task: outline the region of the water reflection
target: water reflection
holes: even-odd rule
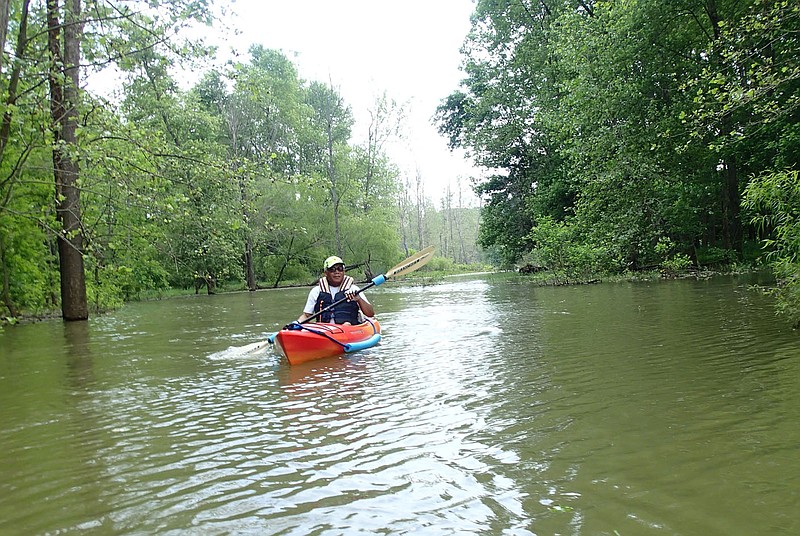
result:
[[[92,363],[92,354],[90,346],[89,327],[88,321],[64,323],[64,345],[67,355],[67,366],[69,371],[67,377],[72,391],[77,393],[86,392],[95,381]]]
[[[48,494],[47,500],[56,503],[64,502],[63,524],[84,530],[112,529],[109,518],[101,513],[109,512],[110,506],[96,483],[107,472],[101,452],[107,447],[109,439],[102,424],[106,416],[102,408],[98,407],[96,397],[97,379],[91,341],[91,331],[89,321],[63,323],[64,335],[63,345],[67,371],[65,375],[66,383],[63,393],[67,412],[57,425],[66,428],[69,439],[54,458],[56,466],[68,465],[71,471],[69,493],[54,491]],[[76,511],[69,508],[76,501],[80,501],[82,508]],[[47,469],[40,466],[36,470],[44,470],[51,474]],[[63,486],[65,482],[58,482],[58,487]],[[87,515],[88,511],[96,514]]]
[[[380,313],[384,336],[379,346],[351,355],[289,367],[269,351],[252,351],[305,295],[304,289],[139,304],[89,323],[28,326],[0,335],[0,450],[0,533],[195,533],[322,534],[381,533],[477,534],[715,534],[795,534],[800,526],[795,504],[800,472],[795,450],[800,437],[800,360],[795,337],[778,329],[768,305],[736,282],[655,284],[546,288],[481,276],[428,287],[388,287],[370,295]]]

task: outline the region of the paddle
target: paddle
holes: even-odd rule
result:
[[[353,294],[350,298],[355,296],[367,289],[381,284],[390,278],[406,274],[412,272],[425,265],[432,257],[435,249],[433,245],[428,247],[413,255],[392,268],[384,274],[376,276],[370,282]],[[300,322],[294,322],[284,327],[284,330],[290,326],[304,324],[344,302],[349,299],[346,297],[335,302]],[[274,333],[267,339],[270,344],[273,343],[277,333]]]

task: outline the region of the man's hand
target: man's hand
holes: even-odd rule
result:
[[[348,302],[349,301],[358,301],[361,299],[359,295],[355,291],[351,290],[349,290],[345,292],[345,296]]]
[[[374,310],[372,306],[365,298],[355,291],[350,290],[345,292],[345,295],[348,301],[354,301],[358,304],[359,308],[364,315],[368,317],[374,317]]]

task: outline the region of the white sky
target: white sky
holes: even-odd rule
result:
[[[219,51],[222,58],[234,47],[246,61],[248,47],[254,43],[283,51],[297,67],[301,77],[308,81],[333,82],[352,109],[357,121],[354,131],[355,142],[361,142],[366,136],[368,111],[377,96],[386,91],[388,97],[402,103],[408,103],[407,138],[404,144],[390,148],[390,156],[412,180],[418,168],[426,183],[426,195],[438,200],[448,183],[455,189],[457,177],[462,177],[462,187],[469,191],[469,178],[480,174],[460,153],[451,153],[430,120],[441,100],[458,88],[461,78],[459,50],[470,27],[469,19],[474,7],[472,0],[233,0],[226,7],[229,13],[224,20],[224,42]]]

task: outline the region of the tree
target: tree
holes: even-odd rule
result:
[[[346,183],[347,175],[342,172],[341,165],[349,155],[347,143],[350,138],[353,123],[352,112],[336,89],[331,85],[313,82],[308,89],[307,102],[313,110],[313,124],[321,134],[317,144],[311,150],[316,163],[320,165],[326,179],[333,216],[335,245],[337,254],[340,256],[344,254],[340,221],[340,211],[342,196],[348,185]]]
[[[411,219],[413,207],[410,193],[412,188],[410,180],[407,176],[403,181],[400,190],[397,201],[397,209],[398,213],[402,247],[405,257],[409,257],[410,251]]]
[[[404,107],[399,105],[393,100],[389,99],[384,91],[384,94],[375,99],[374,106],[369,110],[370,120],[368,131],[365,160],[366,166],[362,179],[362,187],[363,197],[362,208],[365,215],[369,213],[370,201],[376,197],[375,184],[378,180],[377,173],[382,164],[381,160],[385,160],[385,144],[392,138],[399,138],[402,124],[405,113]]]
[[[266,223],[253,218],[259,211],[259,204],[268,201],[263,192],[288,182],[285,177],[299,171],[299,140],[302,130],[301,126],[307,113],[302,101],[302,87],[295,66],[280,52],[253,45],[250,64],[235,65],[232,75],[235,81],[234,89],[225,106],[225,123],[228,127],[228,140],[233,162],[239,162],[238,178],[241,197],[243,222],[242,231],[245,235],[245,265],[247,285],[250,290],[256,290],[256,274],[254,256],[255,242],[263,239],[259,224]],[[277,176],[279,185],[274,184]]]
[[[9,42],[16,42],[3,78],[3,121],[0,130],[0,221],[13,223],[0,229],[4,246],[2,269],[9,279],[7,294],[25,309],[36,309],[58,303],[60,298],[51,296],[50,285],[62,286],[61,312],[66,320],[86,318],[89,296],[96,305],[99,294],[116,286],[106,275],[121,267],[113,265],[114,229],[130,197],[118,185],[127,182],[110,179],[136,175],[141,169],[132,167],[121,172],[119,163],[143,164],[130,155],[142,155],[144,136],[130,138],[127,146],[121,140],[134,128],[111,119],[113,106],[83,91],[80,71],[91,72],[112,64],[126,70],[138,53],[164,47],[197,52],[196,48],[181,49],[182,40],[170,40],[171,31],[179,32],[188,22],[205,18],[204,2],[176,0],[161,4],[156,12],[145,1],[120,3],[97,0],[85,0],[85,11],[79,1],[53,1],[36,5],[26,0],[10,4]],[[41,169],[53,169],[56,193],[44,190]],[[20,251],[47,261],[37,266],[21,262]],[[45,149],[51,152],[48,165],[42,156]],[[151,214],[159,211],[158,203],[150,204]],[[28,27],[47,30],[33,33]],[[162,151],[156,149],[149,152],[150,157]],[[49,108],[49,118],[40,112]],[[107,280],[105,290],[97,285]]]
[[[65,5],[60,6],[58,0],[47,0],[48,45],[52,60],[49,77],[50,87],[53,142],[53,159],[56,189],[56,214],[61,226],[58,241],[60,265],[62,314],[65,321],[88,319],[88,308],[83,257],[83,237],[80,200],[77,127],[80,79],[80,49],[82,29],[80,6],[80,0],[66,0]]]
[[[796,156],[797,10],[790,2],[719,0],[700,2],[683,0],[674,5],[650,0],[631,2],[584,2],[564,0],[537,3],[488,0],[477,2],[472,29],[464,45],[464,81],[439,107],[436,118],[441,132],[449,137],[451,146],[465,148],[483,166],[497,171],[475,187],[485,201],[481,237],[483,247],[492,248],[510,265],[536,247],[536,226],[563,222],[577,229],[564,234],[594,250],[605,250],[614,270],[654,267],[676,255],[690,255],[700,263],[700,250],[718,247],[740,254],[744,232],[739,212],[741,190],[749,175],[770,168],[769,155]]]
[[[451,147],[463,147],[477,164],[496,171],[474,189],[485,201],[481,244],[498,252],[503,264],[512,264],[530,249],[531,244],[524,239],[536,221],[536,211],[562,219],[570,209],[574,199],[574,190],[562,166],[563,158],[560,152],[558,132],[551,124],[558,124],[557,106],[561,94],[562,68],[553,43],[554,33],[558,31],[559,14],[574,9],[567,1],[529,3],[480,1],[476,5],[473,27],[463,47],[465,77],[460,88],[447,97],[438,108],[436,118],[441,133],[448,136]]]
[[[3,57],[7,35],[9,20],[9,16],[10,0],[0,0],[0,70],[2,70],[3,62]]]

